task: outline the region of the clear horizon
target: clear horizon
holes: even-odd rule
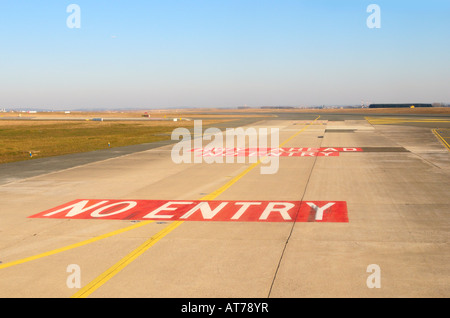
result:
[[[51,110],[88,109],[115,109],[214,108],[277,106],[359,105],[363,103],[450,103],[449,75],[450,71],[450,0],[417,1],[309,0],[287,0],[155,1],[88,1],[84,0],[60,1],[5,0],[0,3],[0,109],[38,108]],[[371,3],[379,5],[381,28],[369,28],[366,22],[371,13],[366,10]],[[66,10],[71,3],[80,7],[80,28],[70,28],[67,22],[72,13]]]

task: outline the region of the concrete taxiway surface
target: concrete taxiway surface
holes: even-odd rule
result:
[[[336,156],[279,157],[279,171],[275,174],[261,175],[261,164],[243,163],[224,164],[190,163],[175,164],[171,158],[171,144],[143,149],[137,146],[125,153],[104,157],[98,154],[78,154],[79,162],[65,165],[61,158],[48,159],[43,164],[56,160],[60,166],[32,172],[33,161],[0,166],[3,170],[18,171],[1,178],[0,195],[2,206],[0,213],[0,297],[308,297],[448,297],[450,293],[449,263],[450,197],[450,152],[431,128],[449,129],[450,119],[433,126],[399,123],[376,123],[361,116],[298,114],[266,119],[251,124],[253,128],[279,128],[280,143],[285,147],[359,147],[361,152],[343,152]],[[184,200],[346,202],[348,222],[279,222],[175,221],[163,219],[153,221],[31,218],[28,217],[77,199],[122,200]],[[373,263],[380,270],[371,272]],[[74,286],[78,277],[81,285]]]

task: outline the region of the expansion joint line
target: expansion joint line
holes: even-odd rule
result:
[[[289,234],[286,240],[276,268],[274,276],[272,280],[268,295],[268,298],[270,298],[275,281],[282,261],[288,244],[292,235],[293,231],[294,228],[297,222],[297,216],[299,212],[299,210],[297,210],[296,214],[292,223]],[[310,172],[308,176],[306,184],[300,201],[303,201],[314,169],[317,161],[317,155],[314,159]],[[322,147],[323,139],[320,142],[319,148]],[[320,116],[314,120],[315,122]]]

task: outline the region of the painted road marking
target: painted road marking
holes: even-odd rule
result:
[[[73,295],[72,294],[72,298],[86,298],[110,279],[117,274],[124,268],[132,262],[138,257],[181,224],[183,222],[173,222],[141,245],[119,261],[114,265],[100,275],[95,279],[86,285]]]
[[[370,124],[375,125],[393,124],[408,123],[450,123],[450,120],[436,118],[422,119],[417,119],[397,118],[375,117],[365,117],[365,118]]]
[[[261,158],[258,162],[254,163],[244,171],[221,187],[213,192],[205,196],[201,199],[206,201],[213,200],[218,196],[225,191],[244,176],[252,170],[259,165],[264,158]],[[109,279],[100,279],[106,275],[100,275],[97,283],[95,285],[95,289],[90,283],[73,296],[80,297],[87,297],[91,293],[100,287]],[[280,147],[284,146],[288,142],[298,135],[308,127],[318,120],[320,117],[319,115],[316,119],[307,126],[303,128],[296,133],[281,144]],[[185,221],[178,221],[176,226],[178,226]],[[84,291],[89,288],[89,293]]]
[[[191,150],[196,156],[209,157],[241,156],[249,157],[266,156],[291,157],[305,157],[326,156],[324,157],[339,156],[339,152],[362,152],[363,148],[347,147],[323,147],[321,148],[291,147],[289,148],[196,148]]]
[[[432,131],[449,151],[450,151],[450,145],[445,139],[437,130],[438,129],[433,129]]]
[[[348,222],[346,202],[339,201],[230,201],[194,200],[187,201],[171,200],[113,200],[79,199],[29,217],[33,218],[80,219],[134,220],[195,221],[238,222]],[[314,220],[310,219],[313,212]]]
[[[218,189],[207,195],[202,198],[202,200],[213,200],[218,197],[218,196],[229,188],[235,183],[243,177],[252,170],[258,166],[261,162],[265,160],[265,156],[261,158],[255,163],[251,165],[244,171],[229,181],[224,185]],[[284,146],[291,140],[297,136],[302,132],[306,130],[309,126],[313,125],[321,116],[319,116],[316,118],[306,126],[301,129],[286,140],[281,144],[278,146],[281,148]]]
[[[144,222],[141,222],[128,227],[104,234],[87,240],[70,245],[43,253],[4,264],[0,264],[0,269],[1,269],[28,262],[52,255],[69,250],[75,248],[95,242],[109,237],[123,233],[127,231],[135,229],[153,222],[154,221],[148,221]]]
[[[115,231],[90,239],[77,243],[57,249],[19,260],[3,264],[0,264],[0,269],[20,264],[52,255],[94,242],[101,239],[110,237],[124,232],[147,224],[154,221],[145,221],[120,230]],[[219,195],[225,191],[245,175],[261,163],[261,160],[252,165],[243,172],[228,182],[223,186],[215,191],[203,197],[202,200],[214,200]],[[149,247],[153,245],[157,241],[174,229],[176,228],[176,226],[172,227],[169,226],[153,236],[153,243]],[[280,147],[281,147],[298,135],[311,125],[315,123],[320,117],[319,115],[314,121],[310,122],[308,126],[304,127],[281,144]],[[102,285],[108,279],[99,279],[94,281],[96,281],[95,288],[92,287],[92,284],[89,284],[89,294]],[[83,293],[84,288],[75,295],[78,297],[86,297],[88,293]],[[184,222],[182,221],[176,222],[177,226]],[[137,248],[133,253],[143,249]],[[77,211],[81,213],[86,211]],[[128,259],[131,259],[129,253]],[[123,267],[115,267],[120,268],[117,272]],[[93,207],[85,207],[89,208],[93,209]],[[102,277],[106,277],[105,275],[101,275]],[[129,264],[126,261],[125,264]]]

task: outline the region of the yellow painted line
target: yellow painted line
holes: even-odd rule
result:
[[[72,296],[72,298],[86,298],[96,290],[99,288],[133,261],[156,243],[180,225],[185,221],[176,221],[159,232],[137,248],[95,279],[85,286]],[[253,164],[244,171],[217,190],[201,198],[200,200],[213,200],[261,163],[261,159],[258,162]],[[320,116],[281,144],[280,147],[284,145],[315,122]]]
[[[162,230],[145,242],[139,247],[125,257],[115,265],[101,275],[96,279],[77,292],[73,297],[86,297],[107,281],[149,248],[177,227],[183,223],[183,221],[177,221]],[[155,221],[144,221],[134,225],[108,233],[83,241],[63,247],[22,259],[10,262],[4,264],[0,264],[0,269],[2,269],[21,264],[32,261],[66,251],[79,247],[107,238],[114,236],[145,225]],[[258,162],[253,164],[243,172],[231,180],[226,184],[217,190],[201,198],[201,200],[213,200],[253,169],[261,163],[261,159]],[[320,117],[319,115],[316,119],[288,139],[279,146],[281,147],[305,130],[311,125],[315,123]]]
[[[59,253],[72,249],[86,245],[109,237],[123,233],[130,230],[135,229],[144,225],[154,222],[155,221],[144,221],[125,228],[120,229],[115,231],[98,236],[84,241],[73,244],[46,252],[29,257],[3,264],[0,264],[0,269],[2,269],[16,265],[39,259],[45,257]]]
[[[426,119],[416,119],[396,118],[381,118],[369,117],[365,117],[365,118],[369,123],[374,124],[382,125],[385,124],[408,123],[449,123],[450,121],[449,120],[439,119],[432,119],[434,118]]]
[[[381,124],[386,123],[449,123],[450,121],[444,120],[401,120],[383,121],[376,121],[372,120],[372,122]]]
[[[433,131],[433,132],[444,145],[450,152],[450,146],[448,142],[438,133],[436,129],[431,130]]]
[[[213,200],[218,196],[229,188],[248,173],[253,169],[258,166],[261,162],[261,160],[257,161],[259,162],[254,163],[250,166],[244,171],[237,176],[233,178],[233,179],[229,181],[223,186],[209,194],[200,199],[203,200]]]
[[[159,232],[130,253],[110,268],[95,279],[85,286],[72,296],[72,298],[86,298],[92,293],[118,273],[156,243],[184,222],[177,221],[172,223]]]
[[[373,120],[391,120],[410,121],[447,121],[449,120],[438,118],[424,118],[420,119],[406,118],[388,117],[365,117],[366,119]]]

